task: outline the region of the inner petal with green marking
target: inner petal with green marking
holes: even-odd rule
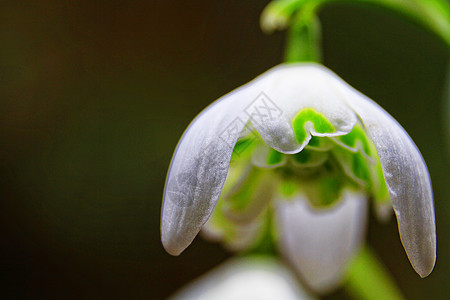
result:
[[[300,111],[295,117],[293,121],[293,127],[296,139],[299,144],[304,144],[309,139],[312,132],[318,133],[320,134],[333,133],[335,130],[333,126],[329,120],[322,114],[317,112],[311,108],[305,108]]]
[[[242,241],[237,241],[237,232],[251,232],[259,236],[270,234],[262,224],[271,223],[273,204],[274,198],[293,199],[300,194],[304,195],[312,205],[318,209],[334,205],[339,202],[345,189],[362,190],[378,204],[389,204],[390,200],[380,162],[374,145],[362,124],[358,122],[349,134],[334,137],[335,129],[325,116],[309,108],[301,110],[294,118],[292,124],[297,142],[305,147],[297,154],[284,154],[267,146],[255,131],[251,136],[259,138],[250,139],[248,136],[240,139],[235,146],[227,179],[219,202],[206,226],[221,233],[225,238],[221,240],[230,247],[237,244],[243,245]],[[252,243],[246,244],[246,249],[255,247],[256,240]]]

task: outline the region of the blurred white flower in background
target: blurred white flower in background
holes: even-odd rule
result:
[[[327,292],[339,284],[347,265],[363,241],[367,211],[367,200],[372,199],[376,213],[381,220],[388,219],[393,206],[397,218],[401,239],[409,259],[417,273],[425,278],[434,268],[436,252],[435,222],[431,183],[426,166],[418,149],[404,130],[391,116],[375,103],[351,87],[331,71],[320,65],[299,63],[277,66],[245,85],[219,99],[203,111],[189,126],[178,144],[167,175],[162,212],[161,231],[163,245],[170,254],[178,255],[188,246],[203,227],[207,237],[223,241],[228,248],[235,250],[250,250],[268,241],[273,242],[293,265],[306,283],[317,292]]]
[[[313,298],[304,291],[300,289],[295,277],[289,270],[277,261],[268,257],[248,257],[235,259],[222,264],[188,285],[182,289],[169,299],[174,300],[262,300],[284,299],[285,300],[304,300]]]

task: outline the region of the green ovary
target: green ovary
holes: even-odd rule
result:
[[[327,119],[324,115],[317,112],[311,108],[305,108],[300,111],[294,118],[292,123],[296,140],[299,144],[303,144],[307,138],[308,134],[305,128],[305,124],[310,121],[314,126],[315,132],[324,134],[327,133],[331,133],[335,132],[334,126]]]

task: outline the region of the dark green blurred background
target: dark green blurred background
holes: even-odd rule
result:
[[[191,119],[212,101],[280,62],[282,58],[284,33],[266,36],[260,32],[258,17],[267,1],[20,1],[0,1],[0,167],[0,270],[2,276],[0,293],[14,298],[24,296],[32,298],[164,298],[185,283],[208,270],[230,256],[220,246],[198,239],[179,257],[172,257],[164,252],[159,239],[159,222],[162,193],[167,168],[176,143]],[[413,271],[402,248],[394,219],[387,225],[378,224],[371,218],[368,239],[390,270],[408,299],[447,299],[450,262],[449,219],[450,215],[448,161],[445,142],[443,92],[449,57],[448,48],[437,37],[411,22],[391,13],[370,7],[337,5],[326,8],[320,15],[323,26],[325,64],[356,88],[377,101],[404,126],[421,150],[430,170],[434,188],[438,238],[438,258],[435,270],[428,278],[422,279]],[[347,297],[343,291],[339,291],[329,299]]]

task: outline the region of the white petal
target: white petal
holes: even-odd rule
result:
[[[337,205],[330,208],[316,209],[310,206],[306,198],[299,196],[294,199],[278,201],[277,206],[277,219],[280,238],[281,251],[296,268],[304,280],[311,288],[320,293],[326,293],[337,287],[341,280],[349,261],[358,249],[364,237],[367,211],[367,200],[364,194],[345,191],[341,200]]]
[[[233,149],[240,134],[248,120],[248,116],[244,112],[246,101],[254,96],[251,89],[241,88],[217,101],[203,111],[188,127],[177,146],[167,176],[164,194],[161,223],[161,230],[162,242],[167,252],[173,255],[178,255],[191,243],[211,214],[217,202],[226,178]]]
[[[397,218],[401,239],[409,259],[417,273],[422,277],[429,275],[433,269],[436,257],[436,241],[434,208],[431,182],[426,165],[417,147],[403,128],[390,115],[374,102],[344,83],[341,79],[334,75],[336,79],[336,84],[342,87],[342,93],[347,95],[348,103],[360,117],[373,141],[378,153],[391,199]]]
[[[252,123],[263,139],[270,147],[287,154],[299,153],[309,141],[311,135],[322,136],[333,136],[342,135],[350,132],[357,120],[355,113],[351,110],[333,85],[329,84],[330,76],[320,66],[313,64],[290,64],[277,66],[265,73],[255,85],[255,89],[259,89],[261,93],[246,107],[246,112],[250,115]],[[304,126],[307,136],[306,140],[300,144],[296,141],[292,123],[296,115],[304,108],[310,108],[324,116],[332,125],[335,131],[330,133],[318,133],[311,122],[307,122]]]
[[[187,286],[170,299],[175,300],[245,300],[269,300],[278,299],[289,300],[312,299],[308,294],[301,289],[294,276],[282,265],[273,259],[262,257],[257,258],[243,258],[231,260],[211,271]]]

